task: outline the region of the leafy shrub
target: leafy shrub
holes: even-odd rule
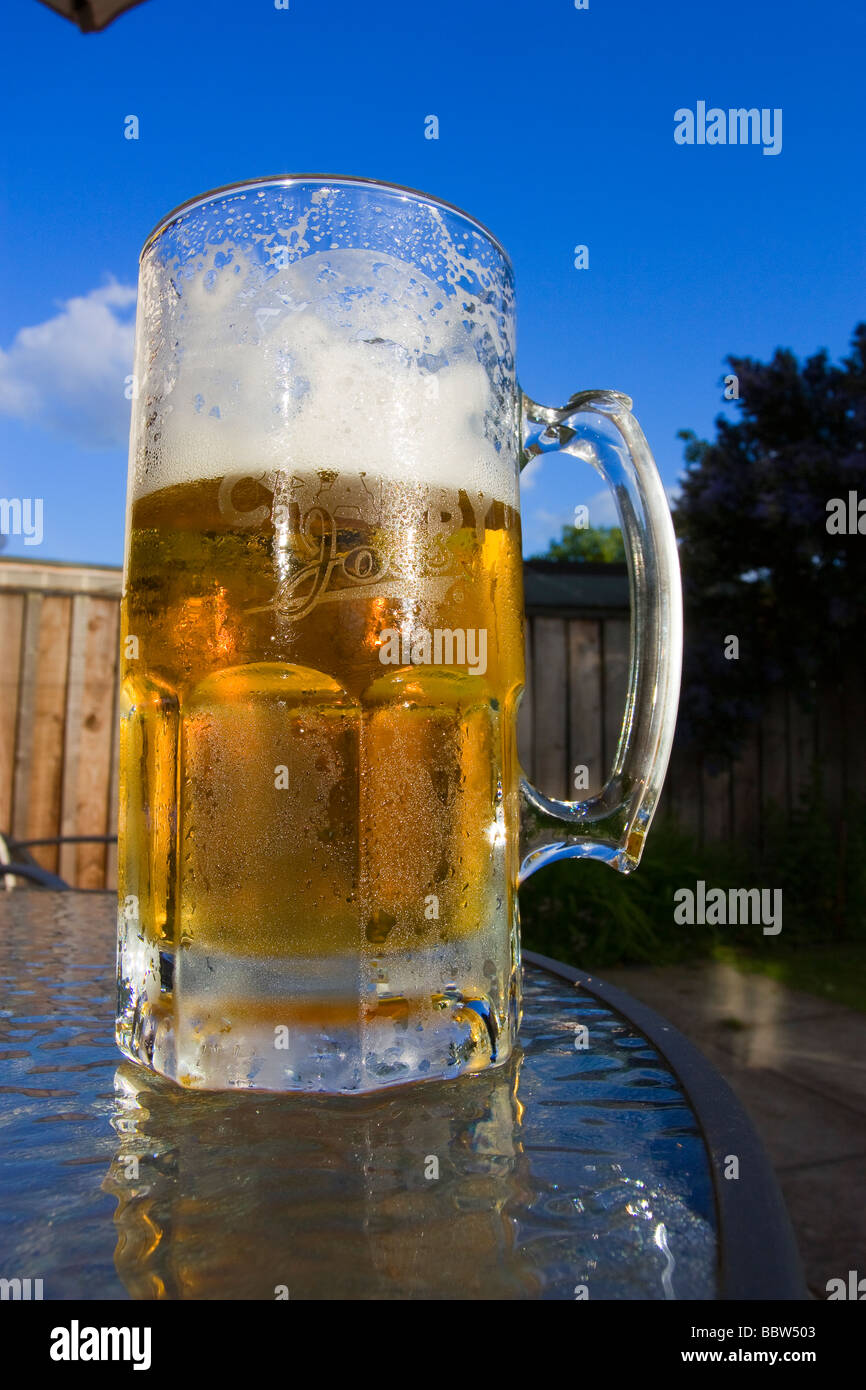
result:
[[[700,846],[695,836],[669,820],[653,824],[639,870],[626,878],[593,861],[562,860],[532,876],[520,891],[523,941],[527,947],[586,969],[631,963],[666,964],[709,956],[720,943],[737,943],[760,949],[780,937],[766,937],[750,922],[734,926],[682,925],[674,922],[675,892],[704,880],[708,888],[755,888],[782,889],[782,941],[786,944],[866,941],[866,803],[853,804],[840,829],[834,828],[824,807],[819,778],[815,778],[792,817],[773,811],[765,818],[763,848],[744,848],[730,842]]]

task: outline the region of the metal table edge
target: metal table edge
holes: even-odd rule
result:
[[[728,1083],[688,1038],[654,1010],[620,988],[552,958],[524,949],[522,960],[574,984],[620,1014],[639,1031],[662,1056],[679,1083],[693,1111],[707,1149],[717,1213],[720,1299],[732,1301],[784,1300],[805,1301],[810,1299],[791,1222],[772,1167],[752,1122]],[[734,1154],[739,1158],[739,1179],[726,1179],[723,1174],[727,1156]]]

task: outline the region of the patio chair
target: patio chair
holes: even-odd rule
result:
[[[19,840],[7,833],[0,832],[0,873],[7,891],[23,888],[49,889],[56,891],[69,891],[72,886],[61,877],[45,869],[35,861],[30,851],[33,847],[48,846],[58,846],[80,843],[96,843],[113,844],[117,842],[117,835],[94,835],[50,837],[26,840]],[[104,891],[98,889],[77,891]]]

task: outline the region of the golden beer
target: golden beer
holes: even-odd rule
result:
[[[178,1079],[195,1085],[240,1084],[229,1061],[209,1062],[208,1037],[237,1043],[243,1067],[257,1064],[274,1086],[303,1054],[308,1068],[298,1085],[338,1081],[349,1090],[367,1064],[383,1079],[401,1080],[412,1065],[402,1041],[413,1033],[439,1037],[440,1064],[469,1070],[496,1060],[509,1012],[516,1009],[513,836],[505,833],[516,814],[515,711],[524,675],[519,516],[509,504],[479,493],[324,469],[315,474],[229,475],[165,487],[132,502],[123,625],[125,664],[121,752],[122,902],[131,902],[131,929],[143,934],[160,979],[153,1019],[131,1021],[128,1046],[137,1052],[159,1030],[172,1037]],[[310,1035],[334,1040],[334,1056],[309,1064]],[[419,1065],[432,1064],[427,1037]]]

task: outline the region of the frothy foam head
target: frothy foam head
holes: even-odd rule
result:
[[[359,249],[316,252],[281,268],[279,247],[268,266],[245,266],[213,248],[182,281],[174,309],[163,312],[159,352],[139,370],[146,387],[140,394],[159,417],[133,432],[143,442],[131,465],[134,497],[174,484],[240,472],[334,470],[372,473],[388,480],[421,481],[484,492],[516,505],[516,464],[491,383],[464,321],[467,311],[460,294],[449,294],[415,267],[386,254]]]

